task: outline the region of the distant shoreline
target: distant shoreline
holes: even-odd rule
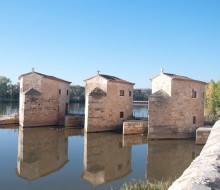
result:
[[[19,100],[20,99],[11,99],[7,98],[9,99],[5,98],[0,98],[0,102],[3,103],[17,102],[18,104]]]

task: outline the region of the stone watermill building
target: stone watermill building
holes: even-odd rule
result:
[[[197,128],[203,125],[204,121],[204,95],[205,87],[206,83],[201,81],[195,80],[184,76],[174,75],[176,74],[165,73],[161,69],[161,73],[157,76],[151,79],[152,83],[152,94],[149,98],[149,108],[148,106],[149,114],[149,127],[148,132],[149,138],[186,138],[195,136],[195,132]]]
[[[86,80],[85,79],[86,87],[86,91],[85,120],[85,132],[107,131],[114,130],[122,129],[123,121],[127,119],[132,116],[133,110],[133,85],[135,84],[118,78],[113,76],[106,75],[100,74],[99,73],[95,76]]]
[[[20,93],[19,118],[19,122],[22,127],[44,126],[57,125],[64,125],[64,115],[68,112],[69,98],[69,88],[71,82],[61,79],[36,72],[33,70],[31,73],[24,74],[19,77],[20,83]]]

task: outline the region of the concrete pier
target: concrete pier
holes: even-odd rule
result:
[[[19,123],[19,118],[18,114],[12,114],[10,115],[4,115],[0,116],[0,125],[4,125],[17,124]]]
[[[123,133],[124,135],[135,134],[140,134],[147,133],[148,127],[148,121],[140,120],[130,120],[123,122]]]
[[[198,128],[196,131],[196,144],[202,144],[200,145],[204,144],[202,145],[206,144],[208,138],[211,132],[212,128],[212,126],[206,125],[208,126],[203,126]]]

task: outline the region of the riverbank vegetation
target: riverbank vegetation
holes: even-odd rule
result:
[[[133,100],[136,101],[148,101],[148,96],[152,94],[152,90],[149,88],[146,88],[142,89],[134,89],[133,96]]]
[[[4,76],[0,76],[0,101],[1,101],[7,102],[18,101],[19,97],[19,83],[15,84],[12,84],[11,80],[8,78]]]
[[[145,182],[141,181],[133,181],[127,184],[125,184],[119,189],[122,190],[166,190],[171,186],[172,182],[172,180],[168,180],[166,181],[163,180],[159,181],[154,181],[154,183]]]
[[[77,102],[84,103],[85,101],[85,87],[77,85],[70,85],[70,102]]]
[[[208,120],[213,120],[213,123],[220,115],[220,80],[217,82],[216,82],[212,80],[207,84],[205,92],[205,115],[210,119]]]

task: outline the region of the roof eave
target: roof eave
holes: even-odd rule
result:
[[[27,75],[34,73],[43,77],[44,78],[50,79],[53,80],[60,81],[65,83],[69,83],[69,84],[73,82],[68,81],[58,78],[51,76],[36,72],[30,72],[19,76],[18,79],[21,80],[21,78]]]

